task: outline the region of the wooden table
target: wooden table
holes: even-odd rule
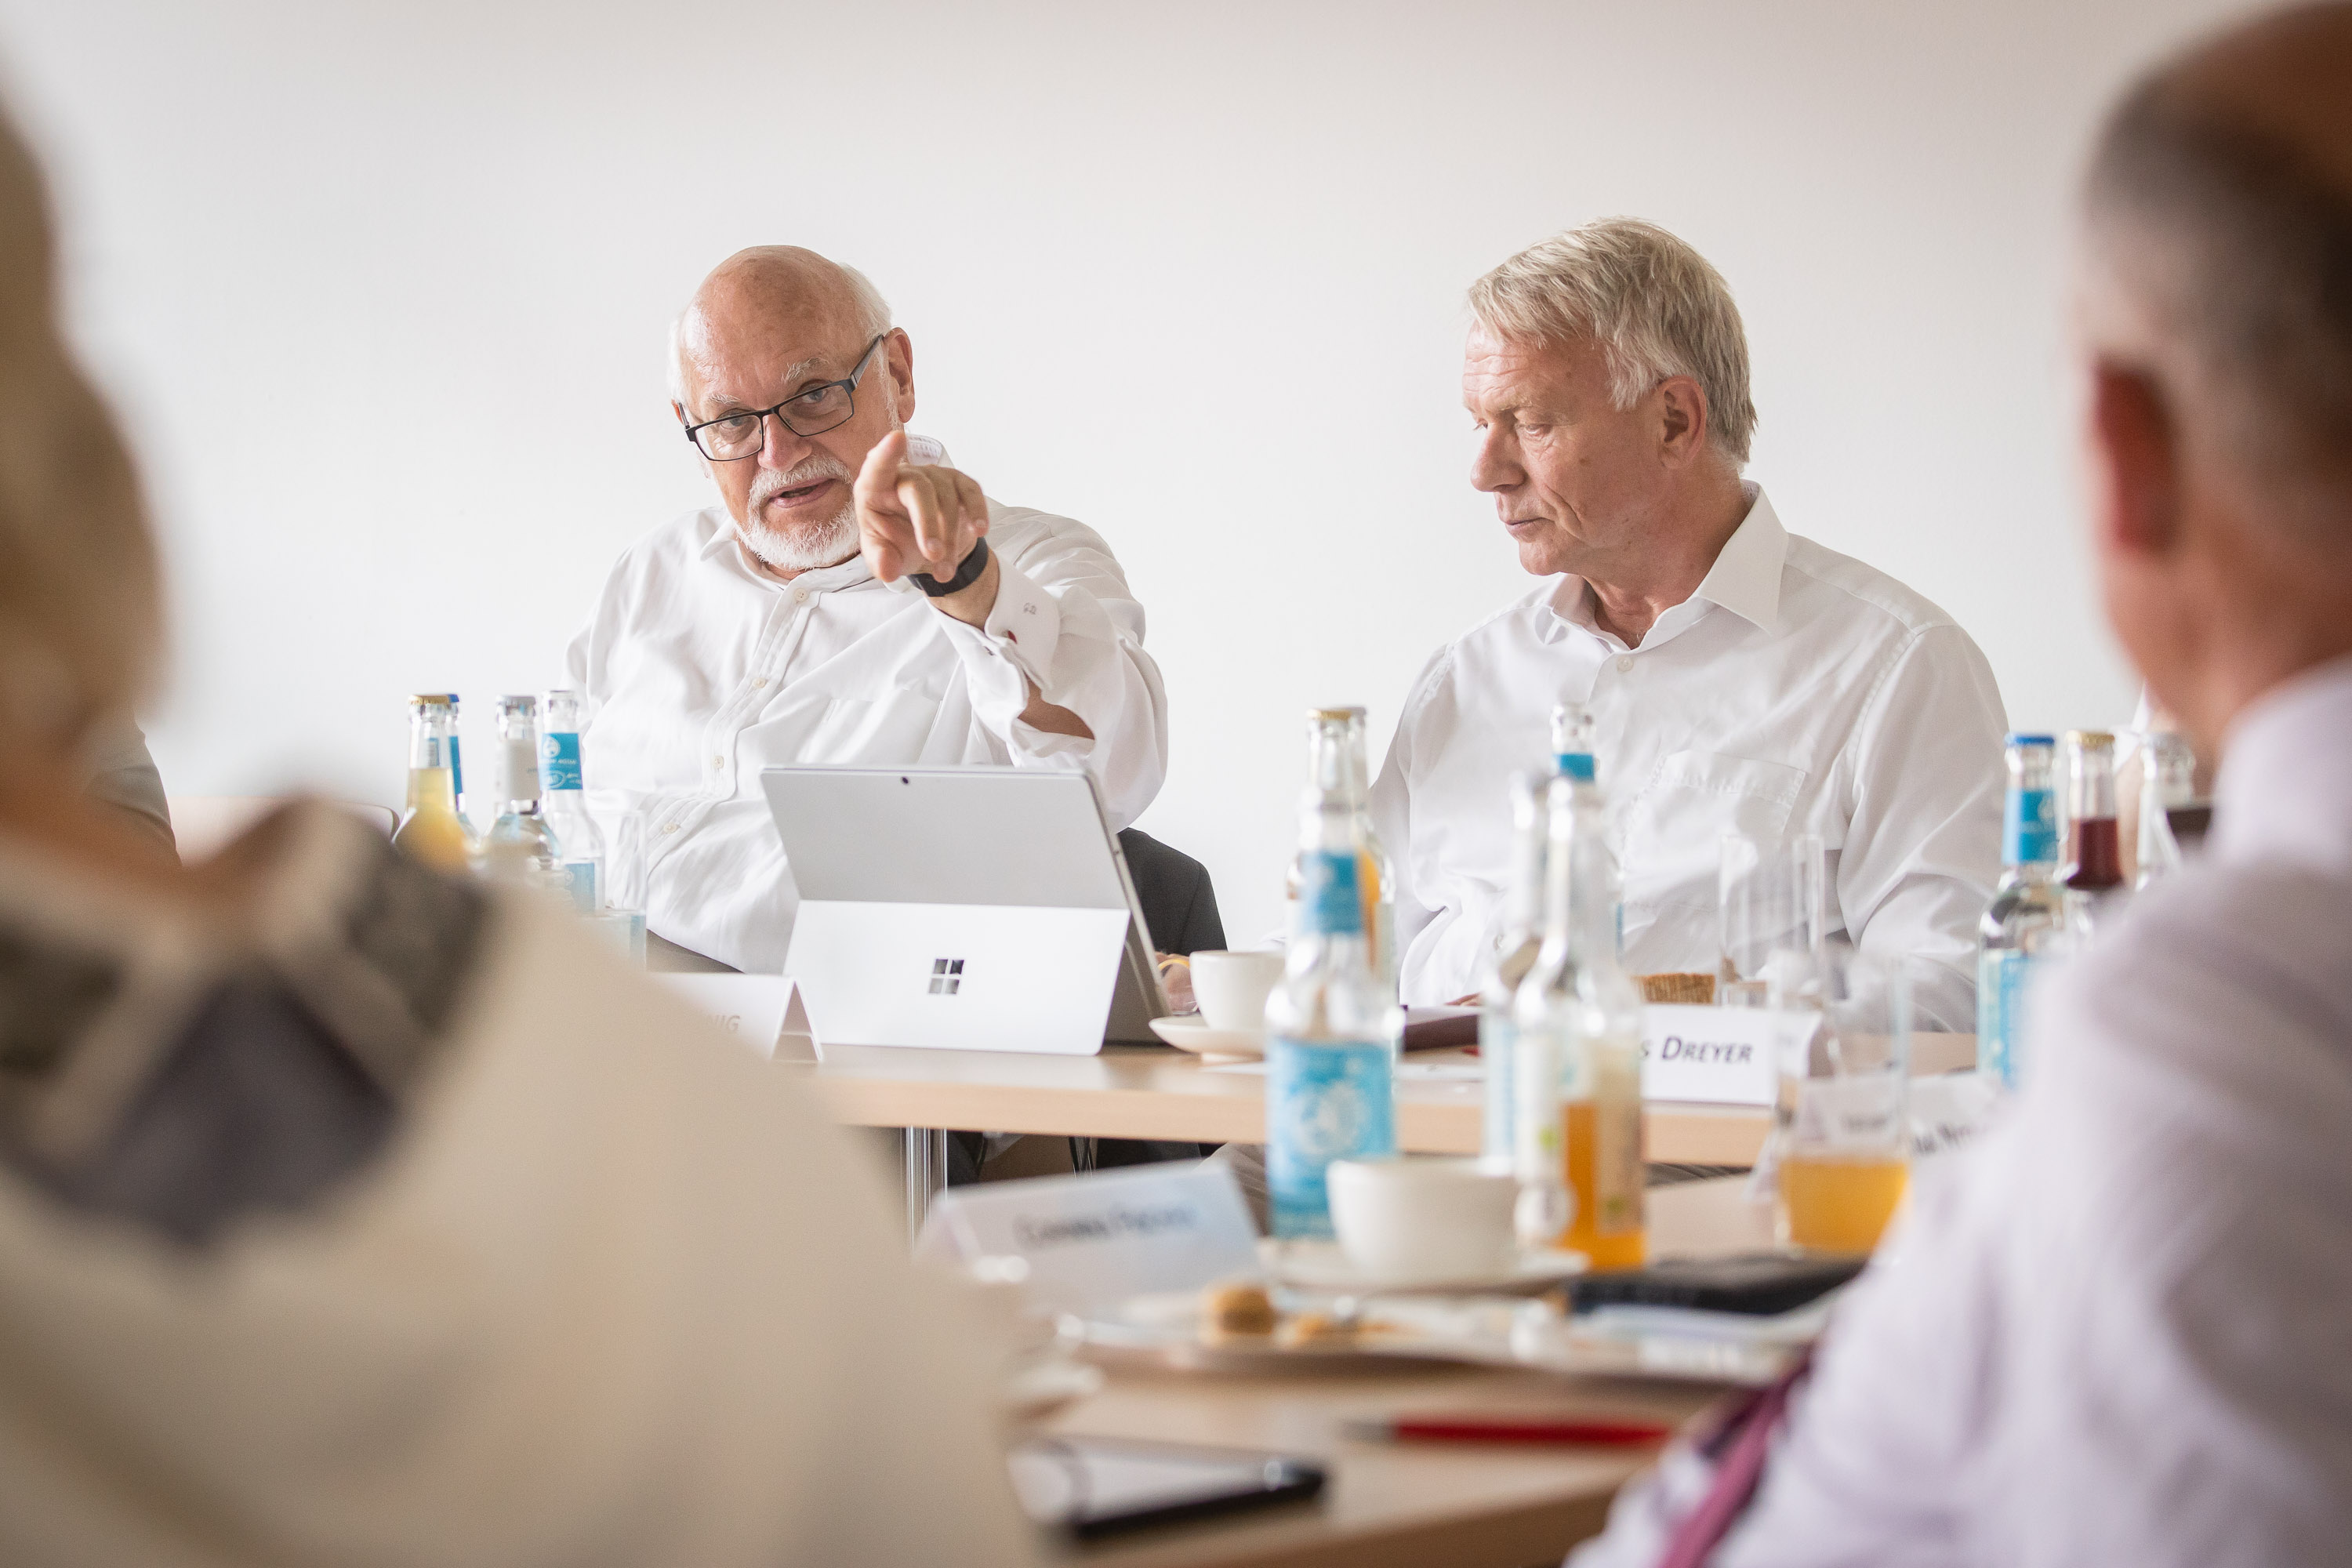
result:
[[[1164,1528],[1105,1544],[1079,1558],[1091,1568],[1515,1568],[1559,1562],[1571,1545],[1599,1531],[1616,1489],[1654,1459],[1654,1449],[1368,1443],[1344,1436],[1346,1421],[1412,1410],[1531,1410],[1554,1414],[1612,1415],[1680,1424],[1712,1402],[1716,1389],[1454,1367],[1374,1374],[1226,1378],[1118,1374],[1098,1394],[1043,1424],[1050,1431],[1266,1449],[1315,1458],[1330,1476],[1319,1500],[1223,1521]],[[1769,1227],[1741,1197],[1739,1178],[1653,1189],[1650,1212],[1654,1248],[1662,1255],[1713,1255],[1769,1246]]]
[[[1264,1141],[1264,1076],[1223,1070],[1170,1047],[1115,1047],[1088,1057],[836,1046],[812,1070],[834,1118],[852,1125],[932,1130],[975,1129],[1016,1132],[1220,1142]],[[1766,1110],[1654,1101],[1646,1108],[1646,1158],[1660,1163],[1746,1166],[1753,1163],[1770,1124]],[[1466,1153],[1479,1151],[1483,1089],[1477,1080],[1418,1081],[1406,1078],[1396,1086],[1399,1145],[1407,1152]],[[1974,1063],[1974,1036],[1920,1033],[1914,1037],[1914,1072],[1935,1073]],[[919,1222],[923,1201],[915,1189],[937,1185],[943,1158],[929,1141],[908,1138],[909,1215]],[[1416,1051],[1404,1058],[1409,1064],[1475,1061],[1461,1051]]]

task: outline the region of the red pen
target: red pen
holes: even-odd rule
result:
[[[1673,1427],[1656,1423],[1469,1414],[1430,1414],[1346,1423],[1347,1435],[1366,1441],[1418,1441],[1558,1445],[1640,1446],[1662,1441],[1673,1435]]]

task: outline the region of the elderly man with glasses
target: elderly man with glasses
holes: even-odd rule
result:
[[[706,279],[672,330],[672,408],[718,487],[719,502],[667,522],[624,554],[568,657],[572,681],[599,704],[584,737],[593,789],[623,791],[646,814],[649,928],[683,968],[701,958],[743,971],[778,973],[785,956],[794,901],[758,775],[778,763],[979,763],[1091,771],[1119,827],[1148,806],[1163,780],[1168,731],[1161,679],[1143,646],[1144,615],[1105,540],[1076,521],[992,502],[934,441],[905,431],[915,405],[912,342],[864,276],[802,248],[763,246],[731,256]]]

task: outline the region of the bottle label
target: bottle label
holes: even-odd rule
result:
[[[2051,790],[2012,789],[2007,794],[2003,838],[2005,864],[2019,865],[2055,861],[2058,850],[2054,795]]]
[[[453,794],[461,800],[465,794],[459,740],[458,736],[453,731],[447,740],[448,766],[452,772]]]
[[[563,870],[571,900],[576,909],[583,914],[595,915],[599,910],[599,882],[600,864],[593,860],[566,862]]]
[[[1267,1173],[1274,1233],[1277,1237],[1330,1237],[1332,1234],[1325,1173],[1334,1160],[1392,1155],[1395,1152],[1392,1058],[1385,1042],[1303,1041],[1276,1037],[1270,1044],[1267,1064]]]
[[[2012,1089],[2020,1088],[2026,1065],[2023,1036],[2026,1012],[2033,985],[2044,963],[2044,960],[2019,949],[1986,951],[1980,954],[1978,990],[1978,1071]]]
[[[576,732],[551,732],[543,733],[540,742],[540,755],[545,789],[551,792],[577,791],[583,789],[580,738]]]
[[[1363,935],[1364,913],[1360,896],[1356,851],[1308,850],[1302,858],[1298,907],[1299,934]]]

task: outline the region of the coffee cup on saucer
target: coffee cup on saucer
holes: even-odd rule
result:
[[[1192,985],[1202,1021],[1214,1030],[1256,1035],[1263,1033],[1265,1005],[1272,990],[1283,975],[1286,958],[1281,952],[1214,950],[1192,953],[1190,963]]]
[[[1510,1272],[1518,1258],[1512,1219],[1518,1187],[1511,1173],[1476,1158],[1404,1157],[1335,1162],[1326,1171],[1328,1203],[1336,1237],[1349,1262],[1370,1279],[1393,1282],[1488,1279]]]

